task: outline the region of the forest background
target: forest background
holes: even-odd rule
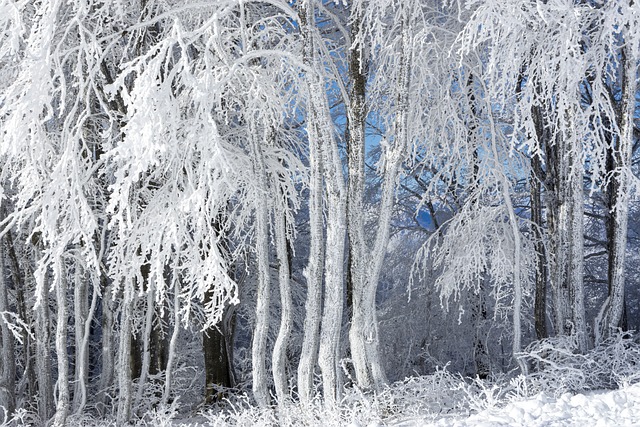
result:
[[[555,387],[613,386],[615,377],[603,358],[591,384],[585,374],[575,384],[562,363],[615,349],[617,355],[638,351],[631,331],[640,325],[638,274],[638,143],[637,82],[640,33],[640,6],[633,0],[513,0],[199,1],[0,0],[0,406],[42,424],[63,425],[71,418],[88,414],[125,424],[161,406],[221,405],[231,395],[247,390],[252,403],[262,408],[292,403],[337,406],[351,389],[376,395],[396,381],[447,370],[482,380],[559,373]]]

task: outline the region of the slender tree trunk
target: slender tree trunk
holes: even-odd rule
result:
[[[379,335],[375,297],[389,238],[391,218],[395,199],[395,191],[400,172],[400,166],[405,154],[409,141],[408,125],[409,113],[409,94],[411,83],[411,68],[413,60],[413,39],[411,33],[411,6],[407,5],[404,12],[402,26],[402,44],[400,68],[397,84],[399,91],[393,130],[394,134],[393,146],[388,148],[383,154],[385,165],[376,235],[372,249],[365,265],[366,271],[362,272],[363,280],[359,282],[357,276],[354,281],[354,289],[352,326],[349,334],[352,354],[358,384],[362,387],[379,389],[387,380],[383,369],[379,352]],[[363,139],[365,134],[356,131]]]
[[[330,133],[332,129],[326,115],[321,123],[325,125],[323,140],[325,172],[327,179],[327,202],[328,206],[326,251],[325,256],[325,293],[319,352],[319,365],[322,371],[325,402],[331,405],[340,401],[339,360],[340,340],[344,299],[344,257],[346,230],[346,206],[344,182],[337,144]],[[325,104],[320,104],[321,108],[316,110],[325,115],[329,107]],[[317,87],[318,94],[322,93],[320,87]]]
[[[544,225],[543,221],[542,188],[541,184],[543,177],[542,163],[539,155],[534,153],[531,159],[530,186],[531,214],[532,229],[534,238],[535,260],[535,289],[534,320],[537,339],[541,340],[548,336],[546,326],[546,300],[547,278],[547,266],[546,251],[543,236]],[[535,126],[537,140],[540,147],[544,147],[547,143],[548,134],[545,129],[543,115],[540,107],[536,107],[532,109],[532,114]]]
[[[349,245],[349,280],[351,323],[349,334],[351,356],[354,366],[357,381],[360,387],[369,388],[372,383],[369,362],[367,356],[365,332],[367,320],[363,311],[367,261],[368,256],[364,231],[365,149],[365,131],[366,109],[365,101],[366,81],[362,61],[362,46],[358,36],[361,17],[357,15],[351,25],[351,35],[354,42],[349,51],[350,104],[347,109],[348,129],[347,150],[348,172],[348,197],[347,210]]]
[[[179,336],[180,329],[180,281],[176,278],[174,278],[174,309],[173,330],[169,344],[167,365],[166,368],[166,377],[165,386],[162,398],[162,402],[165,406],[168,403],[173,379],[174,362],[175,358],[177,341]]]
[[[118,358],[119,360],[119,370],[118,381],[119,389],[117,415],[117,425],[124,425],[129,422],[131,415],[132,393],[132,385],[131,356],[130,358],[132,335],[131,330],[131,326],[133,307],[133,288],[133,283],[129,283],[125,285],[122,308],[120,318],[120,341]]]
[[[310,186],[309,193],[310,243],[308,263],[304,271],[304,275],[307,281],[307,292],[305,308],[304,334],[298,371],[298,391],[300,399],[303,403],[309,403],[312,397],[314,370],[318,355],[322,297],[322,290],[324,255],[323,208],[323,172],[319,137],[317,123],[314,117],[313,107],[309,106],[307,130],[309,145]],[[300,8],[301,29],[303,36],[305,62],[309,65],[313,63],[313,46],[311,26],[314,22],[313,11],[308,0],[303,2]]]
[[[78,412],[78,408],[85,405],[80,403],[83,401],[86,402],[86,382],[88,374],[88,353],[84,347],[85,337],[85,325],[87,320],[89,308],[88,305],[88,284],[85,276],[80,274],[80,267],[76,265],[74,289],[74,324],[75,346],[74,359],[75,365],[73,398],[72,407],[74,412]]]
[[[82,413],[85,407],[87,400],[87,387],[89,368],[89,347],[88,347],[91,328],[97,305],[98,299],[98,288],[96,284],[93,285],[92,298],[88,314],[86,317],[83,325],[82,338],[80,345],[77,359],[81,361],[84,365],[78,368],[78,376],[76,380],[78,382],[79,386],[76,393],[80,394],[78,398],[74,393],[74,402],[77,401],[77,406],[75,406],[75,413],[78,414]]]
[[[65,426],[70,407],[70,396],[68,372],[67,333],[67,281],[66,270],[63,260],[59,258],[55,264],[57,280],[56,287],[57,316],[56,331],[56,346],[58,377],[56,385],[57,392],[57,398],[56,411],[54,421],[54,426]]]
[[[0,406],[4,407],[10,417],[16,409],[16,358],[14,342],[14,337],[6,324],[0,316],[0,341],[1,345],[0,354]],[[5,247],[3,244],[6,239],[0,239],[0,313],[8,313],[10,310],[8,295],[8,285],[5,279]],[[5,219],[1,216],[0,219]]]
[[[108,284],[108,280],[103,271],[100,278],[100,282],[102,297],[102,304],[101,309],[102,313],[101,320],[101,329],[102,333],[101,342],[101,372],[98,390],[98,402],[106,406],[109,402],[109,396],[108,389],[114,384],[115,370],[115,356],[114,333],[115,326],[114,317],[114,302],[111,293],[112,285]]]
[[[154,292],[153,288],[147,288],[145,311],[144,329],[142,333],[143,346],[142,355],[142,361],[140,375],[138,383],[138,387],[133,406],[137,407],[140,403],[142,399],[147,380],[150,370],[151,359],[150,346],[150,339],[152,331],[155,305]]]
[[[274,216],[274,221],[276,249],[279,266],[279,281],[281,305],[281,319],[279,332],[274,345],[272,361],[272,368],[276,393],[279,403],[284,403],[289,396],[286,368],[287,345],[291,335],[293,312],[290,280],[289,259],[289,253],[287,243],[287,238],[285,218],[284,213],[279,211],[277,207],[273,210]]]
[[[267,337],[269,325],[270,287],[269,254],[269,213],[267,197],[268,189],[266,171],[262,150],[256,132],[255,126],[253,125],[251,147],[255,175],[257,183],[257,192],[254,196],[256,224],[255,228],[256,238],[256,255],[258,266],[258,286],[256,306],[256,319],[252,347],[252,373],[254,397],[259,406],[267,406],[270,400],[268,386],[266,362],[267,354]]]
[[[43,271],[36,272],[36,289],[35,324],[36,352],[35,356],[36,362],[36,374],[38,386],[38,414],[42,423],[47,423],[54,413],[53,390],[51,382],[51,359],[49,345],[50,345],[49,318],[49,304],[48,287],[46,283],[46,277],[47,273]]]
[[[32,311],[27,309],[25,292],[28,292],[25,277],[33,275],[31,273],[27,273],[26,269],[22,269],[17,254],[12,232],[8,230],[4,237],[6,241],[6,248],[9,259],[9,263],[12,281],[14,285],[16,293],[16,306],[19,317],[27,324],[30,330],[35,329],[34,320],[32,316]],[[25,364],[23,376],[19,386],[19,396],[25,395],[30,397],[29,403],[37,403],[34,399],[37,395],[38,391],[36,373],[34,366],[34,343],[28,330],[22,329],[22,336]],[[30,262],[24,259],[23,264],[29,266]]]

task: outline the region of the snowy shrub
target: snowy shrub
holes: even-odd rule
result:
[[[637,382],[640,377],[637,371],[637,367],[640,363],[640,345],[632,338],[632,334],[627,332],[619,332],[585,354],[577,353],[577,344],[574,337],[556,337],[534,342],[525,351],[522,357],[526,360],[535,368],[535,372],[531,373],[528,378],[531,389],[537,392],[544,391],[559,395],[566,392],[576,392],[599,389],[611,389]]]

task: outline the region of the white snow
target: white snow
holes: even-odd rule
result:
[[[417,419],[405,420],[389,425],[408,427],[419,426],[456,427],[468,426],[473,427],[524,426],[528,427],[569,426],[609,427],[640,426],[640,383],[613,391],[592,392],[584,394],[575,394],[565,393],[556,398],[547,394],[539,394],[533,399],[512,402],[501,408],[489,408],[465,418],[452,416],[434,421],[429,421]]]

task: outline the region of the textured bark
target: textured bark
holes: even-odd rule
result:
[[[165,386],[162,398],[162,404],[166,405],[169,400],[172,384],[174,363],[176,352],[176,346],[180,331],[180,293],[181,289],[179,280],[175,279],[174,282],[174,310],[173,329],[168,350],[168,356],[166,368],[166,377]]]
[[[16,309],[19,316],[30,328],[34,328],[33,310],[28,310],[27,306],[25,293],[28,293],[27,285],[24,278],[29,274],[26,269],[22,268],[17,255],[17,249],[15,245],[12,232],[8,231],[4,237],[6,244],[6,249],[9,260],[9,264],[12,282],[14,286],[16,294]],[[34,366],[34,345],[32,337],[26,329],[21,331],[24,353],[25,365],[23,375],[23,379],[19,384],[19,395],[24,396],[29,396],[28,402],[36,404],[35,399],[38,391],[35,367]],[[23,265],[28,266],[29,262],[23,261]]]
[[[326,130],[323,136],[323,145],[325,172],[327,179],[327,202],[328,206],[326,247],[325,258],[325,295],[320,336],[319,363],[322,372],[324,397],[326,402],[331,405],[339,402],[341,385],[339,376],[340,370],[338,365],[339,361],[340,337],[344,299],[344,259],[346,228],[346,205],[344,183],[341,164],[337,145],[332,136],[328,134],[331,130],[330,123],[325,117]],[[328,105],[322,103],[319,111],[328,113]],[[327,102],[323,98],[320,102]]]
[[[284,403],[287,399],[289,395],[286,367],[287,345],[291,334],[293,320],[289,262],[289,253],[287,244],[286,227],[284,213],[274,209],[274,221],[276,249],[279,266],[279,282],[281,305],[281,318],[279,331],[274,345],[272,361],[272,368],[277,399],[280,404]]]
[[[109,401],[109,396],[107,390],[113,385],[115,376],[115,357],[114,334],[115,325],[114,318],[114,304],[111,293],[112,286],[108,284],[107,276],[103,273],[100,277],[102,298],[101,311],[101,329],[102,333],[101,342],[101,371],[98,389],[98,402],[107,405]]]
[[[49,304],[48,289],[45,278],[46,273],[42,273],[42,276],[38,277],[36,287],[36,298],[40,301],[35,308],[35,324],[36,352],[35,356],[36,362],[36,374],[38,386],[38,413],[42,423],[46,423],[52,417],[54,412],[53,391],[51,380],[51,359],[49,346],[50,344],[49,319],[50,315],[49,310]]]
[[[151,358],[150,345],[154,314],[155,305],[153,288],[147,288],[146,302],[145,307],[145,313],[144,326],[142,334],[142,352],[140,373],[136,395],[133,404],[134,408],[138,406],[142,399],[148,376],[150,372]],[[131,350],[136,352],[140,349],[136,348]]]
[[[92,298],[88,313],[82,326],[82,338],[77,349],[77,360],[84,364],[76,369],[77,374],[76,379],[78,386],[74,395],[74,406],[76,415],[82,413],[85,407],[87,400],[87,387],[89,368],[89,340],[92,324],[96,310],[98,299],[98,288],[94,284]]]
[[[548,224],[553,252],[551,263],[551,279],[554,303],[554,325],[556,335],[575,335],[578,348],[583,353],[587,347],[584,302],[583,277],[584,242],[583,229],[583,182],[582,143],[573,139],[571,110],[563,112],[567,130],[556,138],[555,144],[547,146],[547,204]]]
[[[324,254],[323,207],[323,171],[317,122],[314,118],[313,106],[309,106],[307,131],[309,147],[310,186],[309,191],[310,243],[308,264],[303,272],[307,282],[307,293],[305,307],[304,334],[298,371],[298,392],[300,399],[303,403],[309,403],[312,397],[314,374],[314,370],[318,357],[319,339],[321,315]],[[305,63],[310,66],[313,62],[313,47],[311,26],[314,24],[313,11],[308,1],[303,1],[300,7],[301,30],[303,37]]]
[[[369,388],[372,384],[369,362],[367,357],[365,337],[366,319],[363,310],[366,275],[366,267],[368,256],[364,231],[365,150],[365,131],[366,109],[365,101],[366,81],[362,61],[362,46],[357,36],[361,20],[357,15],[351,25],[351,36],[354,41],[349,52],[349,59],[350,103],[347,110],[348,128],[347,151],[348,173],[348,194],[347,211],[349,244],[348,261],[349,272],[348,281],[348,288],[350,295],[349,307],[351,318],[351,325],[349,334],[351,357],[353,361],[357,380],[360,387]]]
[[[0,352],[0,406],[4,407],[9,415],[13,414],[16,408],[16,358],[14,341],[14,337],[4,321],[0,317],[0,341],[1,345]],[[4,239],[0,239],[0,313],[5,313],[10,311],[8,295],[8,285],[5,276],[5,250]],[[0,217],[0,220],[5,218]]]
[[[120,341],[118,363],[118,368],[119,372],[118,377],[119,395],[118,393],[117,425],[123,425],[128,423],[131,417],[132,389],[131,385],[132,381],[131,360],[130,354],[132,337],[131,330],[131,319],[133,308],[133,295],[129,294],[132,290],[125,289],[124,300],[122,306],[123,306],[120,318]],[[127,285],[133,287],[132,283]]]
[[[268,386],[266,362],[267,356],[267,338],[269,322],[270,288],[269,253],[269,211],[267,197],[267,188],[268,190],[266,171],[262,150],[256,134],[256,130],[254,126],[251,132],[252,136],[251,147],[251,152],[253,160],[257,191],[254,196],[255,208],[255,225],[256,255],[258,267],[258,285],[256,305],[256,320],[252,345],[252,366],[253,392],[256,402],[261,406],[267,406],[270,401]]]
[[[66,426],[66,421],[70,407],[70,395],[68,373],[69,360],[67,350],[67,299],[66,295],[67,291],[67,283],[66,270],[62,259],[58,259],[55,265],[57,279],[56,288],[57,315],[56,330],[56,347],[58,378],[56,384],[57,396],[56,409],[53,426]]]
[[[535,289],[534,320],[537,340],[547,338],[546,319],[547,264],[546,251],[543,236],[543,219],[542,188],[541,184],[543,177],[543,173],[540,155],[534,154],[531,160],[530,185],[531,214],[532,228],[534,239],[534,248],[536,253],[535,266]],[[538,144],[544,148],[548,135],[545,129],[542,114],[540,107],[535,107],[532,110]]]
[[[89,310],[88,303],[88,284],[85,277],[80,274],[78,266],[75,275],[73,306],[74,312],[74,330],[75,346],[74,359],[75,365],[73,398],[72,407],[74,412],[79,412],[79,408],[86,403],[86,384],[88,373],[88,353],[84,345],[85,339],[85,326],[87,319]]]
[[[203,332],[203,351],[205,371],[205,379],[206,383],[205,398],[205,403],[213,403],[222,399],[223,395],[220,391],[218,387],[229,388],[233,386],[231,374],[231,356],[228,351],[230,346],[226,339],[229,335],[225,322],[226,313],[222,321],[216,326],[211,327]],[[211,294],[206,292],[204,304],[210,303]]]

